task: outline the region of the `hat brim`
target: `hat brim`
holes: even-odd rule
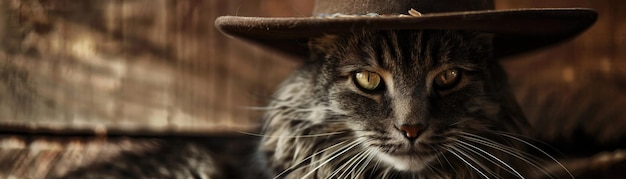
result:
[[[223,16],[216,19],[215,24],[220,31],[227,35],[252,41],[290,55],[298,57],[307,58],[309,54],[307,43],[308,39],[328,34],[338,34],[356,32],[367,30],[425,30],[429,29],[436,30],[464,30],[485,32],[494,34],[494,56],[499,57],[512,55],[552,45],[574,37],[592,25],[597,20],[597,13],[591,9],[573,8],[542,8],[534,9],[494,10],[427,14],[417,17],[380,16],[374,17],[342,17],[334,18],[294,17],[280,18],[258,17]]]

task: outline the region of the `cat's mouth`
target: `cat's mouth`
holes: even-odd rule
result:
[[[397,170],[402,171],[418,172],[423,170],[432,161],[437,158],[436,154],[432,154],[425,155],[420,153],[412,152],[400,152],[396,153],[379,155],[382,160],[383,161],[392,166]]]
[[[413,144],[406,144],[390,145],[394,147],[387,148],[387,150],[382,150],[384,151],[390,155],[395,156],[416,156],[414,157],[430,156],[437,155],[442,151],[435,146],[423,143],[419,142],[421,143]]]
[[[413,148],[412,148],[405,151],[395,151],[390,153],[390,155],[397,156],[406,156],[410,157],[413,156],[417,157],[426,156],[431,156],[436,155],[440,152],[438,152],[434,150],[421,150]]]
[[[440,153],[436,151],[432,150],[420,150],[416,148],[410,148],[410,149],[399,151],[399,150],[382,153],[378,155],[382,161],[384,161],[388,164],[392,166],[396,169],[402,171],[418,172],[422,170],[432,161],[437,158]]]

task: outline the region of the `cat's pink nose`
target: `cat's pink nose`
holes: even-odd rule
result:
[[[412,140],[416,139],[425,127],[424,126],[424,125],[419,124],[417,125],[402,125],[398,127],[399,130],[404,133],[405,137],[406,137],[411,140]]]

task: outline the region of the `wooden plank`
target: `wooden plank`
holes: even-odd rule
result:
[[[231,1],[219,0],[199,1],[149,0],[127,1],[27,1],[3,1],[1,5],[6,21],[2,22],[4,42],[0,52],[0,64],[3,77],[0,86],[0,130],[57,133],[90,133],[101,132],[118,134],[191,135],[238,131],[250,131],[257,126],[260,113],[252,111],[245,107],[263,105],[273,89],[296,64],[280,56],[243,42],[225,37],[214,28],[213,20],[219,16],[228,14],[259,15],[259,1]]]

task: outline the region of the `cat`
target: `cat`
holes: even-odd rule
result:
[[[408,30],[391,30],[387,31],[365,31],[348,34],[329,35],[309,40],[311,59],[282,83],[270,103],[264,117],[263,136],[258,149],[260,165],[266,168],[265,175],[269,178],[529,178],[538,173],[550,175],[542,166],[551,156],[531,143],[523,137],[530,127],[510,90],[505,72],[493,55],[492,35],[478,32],[431,30],[412,31]],[[537,156],[532,153],[541,153],[544,157]]]

